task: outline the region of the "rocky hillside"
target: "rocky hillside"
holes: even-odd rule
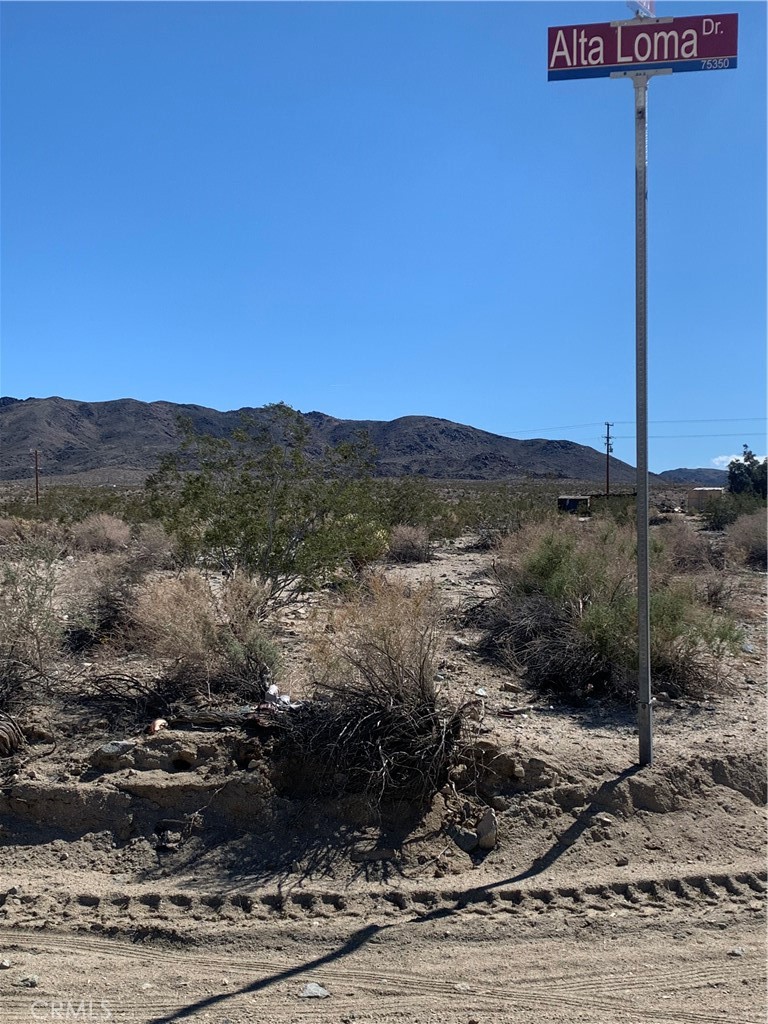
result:
[[[659,474],[662,479],[673,484],[685,484],[693,486],[700,486],[723,487],[728,485],[728,471],[711,468],[679,468],[665,471]]]
[[[242,413],[265,421],[269,414],[260,408],[221,412],[200,406],[158,402],[146,403],[130,399],[93,403],[53,397],[42,399],[0,398],[0,478],[8,480],[29,478],[34,473],[31,451],[39,449],[41,470],[46,477],[81,476],[117,480],[122,474],[135,480],[154,469],[161,455],[175,449],[179,442],[179,416],[189,417],[197,431],[224,437],[240,424]],[[356,440],[361,430],[367,433],[376,451],[376,473],[382,476],[418,475],[439,479],[498,480],[519,477],[538,477],[603,481],[606,457],[595,449],[565,440],[515,440],[435,417],[407,416],[390,421],[342,420],[317,412],[303,414],[310,428],[310,448]],[[616,484],[633,484],[634,469],[620,460],[611,459],[611,480]]]

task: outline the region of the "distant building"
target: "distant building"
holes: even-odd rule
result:
[[[723,496],[726,488],[720,487],[698,487],[687,490],[686,506],[688,512],[701,511],[710,503],[717,500]]]
[[[590,510],[590,496],[586,495],[564,495],[558,496],[557,503],[558,511],[581,515],[588,515]]]

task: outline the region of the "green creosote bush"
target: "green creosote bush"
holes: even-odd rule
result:
[[[183,450],[166,460],[147,485],[153,512],[174,538],[183,564],[213,565],[228,572],[240,570],[260,581],[266,589],[265,611],[293,599],[300,591],[315,588],[331,581],[345,567],[354,572],[383,551],[380,520],[369,475],[369,453],[362,441],[359,446],[344,445],[321,452],[310,451],[308,428],[299,414],[283,404],[261,409],[261,420],[250,419],[228,439],[195,435],[187,423]]]
[[[496,546],[508,536],[533,523],[551,521],[557,517],[556,490],[551,484],[526,484],[519,485],[479,484],[463,488],[457,502],[459,515],[463,529],[476,535],[478,549],[487,550]]]
[[[456,501],[447,485],[417,477],[405,477],[395,480],[373,480],[377,516],[382,525],[389,530],[401,525],[425,529],[430,540],[453,539],[461,532],[462,526]]]
[[[724,494],[723,496],[708,503],[702,511],[702,515],[706,529],[714,531],[722,531],[735,522],[741,516],[746,515],[765,507],[765,503],[754,495],[738,495]]]
[[[621,525],[632,524],[636,519],[636,495],[615,493],[608,497],[602,495],[592,496],[590,511],[593,516],[612,520]]]
[[[344,543],[344,549],[341,568],[350,568],[356,575],[383,557],[387,549],[387,533],[379,524],[375,516],[370,513],[366,515],[351,513],[347,514],[342,525],[346,535]]]
[[[632,528],[608,522],[580,523],[564,519],[557,527],[537,526],[523,531],[505,542],[498,565],[499,585],[490,625],[481,647],[489,655],[524,669],[530,683],[576,700],[592,695],[612,695],[629,700],[635,695],[637,663],[637,605],[635,593],[635,540]],[[714,613],[699,596],[694,585],[671,576],[664,567],[659,543],[652,537],[651,604],[651,663],[654,680],[673,696],[697,696],[717,684],[721,658],[738,644],[741,634],[726,616]]]

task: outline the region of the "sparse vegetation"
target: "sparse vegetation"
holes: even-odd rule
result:
[[[405,525],[399,525],[394,527],[390,534],[387,552],[390,559],[395,562],[424,562],[430,560],[430,541],[428,532],[425,528]]]
[[[48,479],[40,490],[39,505],[27,487],[23,489],[19,486],[7,486],[0,502],[0,514],[5,517],[15,517],[27,520],[68,525],[79,522],[89,516],[101,513],[112,515],[132,524],[143,522],[149,518],[147,495],[143,489],[108,486],[87,486],[71,484],[56,484]]]
[[[463,529],[474,533],[477,537],[476,547],[481,550],[489,550],[495,547],[508,536],[532,523],[551,521],[557,517],[556,502],[557,488],[549,484],[527,484],[525,486],[499,485],[478,485],[464,488],[457,499],[458,514]]]
[[[39,543],[28,543],[15,547],[13,559],[3,563],[0,569],[0,709],[11,707],[21,696],[20,689],[33,680],[46,678],[60,649],[63,634],[62,625],[55,608],[56,566],[59,550],[49,544]]]
[[[66,648],[73,653],[90,651],[98,645],[107,642],[120,645],[136,588],[143,574],[143,565],[128,552],[108,554],[88,554],[74,560],[59,573],[57,596],[65,632]]]
[[[367,581],[360,592],[336,609],[315,643],[316,697],[297,720],[297,739],[305,768],[304,777],[312,780],[313,789],[326,795],[347,792],[361,794],[374,808],[395,797],[422,802],[444,784],[462,731],[463,709],[452,706],[435,688],[436,658],[440,642],[440,607],[434,587],[409,588],[374,576]]]
[[[262,699],[278,663],[277,652],[261,621],[265,592],[245,574],[236,573],[224,581],[218,599],[210,583],[198,570],[189,569],[174,577],[148,580],[139,591],[131,615],[131,643],[162,662],[164,676],[177,682],[181,693],[209,696],[215,693],[236,693],[245,699]]]
[[[131,527],[122,520],[107,513],[95,513],[72,525],[70,532],[74,546],[78,551],[110,553],[127,549],[131,539]]]
[[[753,493],[738,493],[734,494],[726,492],[721,496],[710,501],[702,511],[702,515],[706,529],[713,531],[720,531],[724,530],[741,516],[749,514],[760,509],[765,509],[765,501]]]
[[[486,653],[524,670],[530,683],[574,698],[601,694],[628,698],[633,694],[635,663],[634,530],[618,516],[597,514],[586,524],[556,515],[556,484],[546,482],[515,490],[509,486],[372,481],[358,452],[336,451],[310,457],[291,410],[280,407],[277,416],[291,442],[286,450],[261,431],[246,431],[227,443],[190,437],[191,464],[171,463],[150,484],[152,507],[138,523],[99,508],[69,523],[16,517],[0,520],[3,567],[3,683],[6,694],[74,665],[85,654],[107,664],[121,654],[141,661],[139,677],[101,674],[92,694],[137,716],[195,705],[260,700],[281,666],[271,627],[274,613],[305,590],[331,584],[327,599],[338,601],[315,645],[312,662],[313,699],[290,719],[289,737],[315,792],[360,794],[374,808],[390,798],[423,799],[443,783],[455,756],[466,713],[434,688],[442,613],[432,588],[410,590],[369,572],[369,566],[385,558],[400,562],[428,560],[435,538],[473,529],[480,549],[494,545],[499,585],[483,647]],[[760,512],[734,522],[723,542],[677,518],[653,528],[652,666],[656,683],[673,695],[700,695],[713,687],[721,658],[739,639],[726,614],[734,589],[722,571],[723,564],[765,565],[765,532]],[[755,496],[727,495],[738,508]]]
[[[254,880],[296,881],[333,873],[339,890],[352,877],[383,882],[400,875],[416,895],[427,881],[466,872],[458,886],[472,885],[469,872],[484,859],[500,877],[519,873],[520,848],[537,836],[535,868],[547,860],[553,829],[567,838],[596,835],[597,796],[614,793],[605,768],[632,758],[632,707],[635,697],[634,530],[598,513],[588,523],[557,515],[553,483],[534,484],[516,496],[512,488],[420,482],[415,490],[343,474],[324,482],[329,531],[318,550],[334,553],[320,574],[295,580],[280,597],[240,551],[237,530],[223,555],[203,538],[213,520],[187,520],[195,545],[187,553],[157,519],[108,527],[105,541],[85,515],[78,544],[74,524],[29,519],[0,521],[0,709],[19,721],[0,720],[0,770],[10,813],[51,827],[91,830],[114,871],[135,870],[137,878],[224,863]],[[731,713],[759,741],[759,708],[751,708],[763,629],[749,601],[760,580],[739,566],[747,548],[734,529],[724,536],[702,531],[701,520],[673,515],[653,530],[653,680],[667,763],[685,776],[669,734],[694,724],[696,750],[714,764],[711,737]],[[723,678],[734,684],[727,701],[711,704],[670,708],[663,698],[710,695],[717,684],[720,658],[738,638],[725,612],[731,606],[744,628],[733,655],[723,662]],[[484,651],[516,669],[516,679],[477,657],[477,624],[490,612]],[[422,522],[391,523],[424,488],[430,499]],[[440,559],[435,566],[389,561],[432,552]],[[616,798],[635,797],[632,778],[623,774]],[[730,738],[714,751],[728,773]],[[298,484],[299,503],[311,509],[309,482]],[[479,543],[468,527],[495,524]],[[496,566],[501,581],[495,599],[488,588]],[[249,480],[237,497],[248,515]],[[307,901],[317,898],[301,883],[293,892]],[[559,692],[565,700],[542,699],[537,690]],[[440,537],[460,528],[456,543]],[[572,703],[595,697],[575,713]],[[386,890],[399,900],[400,883]]]
[[[16,549],[22,549],[37,545],[51,548],[62,554],[68,542],[68,533],[64,527],[56,523],[26,519],[21,517],[0,518],[0,548],[6,556],[12,557]]]
[[[659,559],[665,561],[671,572],[705,572],[711,569],[718,559],[713,547],[711,537],[697,530],[692,524],[681,519],[676,519],[662,525],[655,535]]]
[[[729,555],[736,563],[764,571],[768,568],[768,559],[766,533],[766,516],[764,510],[760,510],[740,517],[726,529],[726,549]]]
[[[270,428],[249,421],[228,440],[196,436],[188,430],[183,452],[165,461],[160,471],[147,481],[153,511],[175,538],[180,558],[185,565],[208,564],[224,570],[245,572],[259,580],[266,590],[266,608],[288,601],[299,591],[321,586],[346,567],[356,570],[382,553],[384,545],[368,482],[364,449],[345,446],[316,455],[307,451],[308,435],[306,424],[294,410],[282,405],[271,408]]]
[[[134,538],[134,557],[144,570],[161,569],[171,568],[173,564],[173,553],[172,542],[161,523],[153,521],[138,524],[135,529]]]
[[[607,522],[579,523],[564,519],[557,527],[538,526],[522,531],[503,545],[498,570],[500,587],[483,647],[486,653],[523,668],[533,684],[574,699],[603,694],[629,698],[633,691],[637,660],[636,641],[636,601],[634,587],[634,533],[630,528]],[[667,691],[677,696],[701,694],[716,683],[717,666],[724,653],[735,645],[739,634],[728,618],[713,613],[697,595],[695,587],[672,576],[659,557],[664,549],[656,541],[651,601],[652,672]]]

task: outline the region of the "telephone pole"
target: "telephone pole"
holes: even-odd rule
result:
[[[606,430],[606,434],[604,439],[606,448],[606,496],[610,496],[610,455],[613,451],[613,447],[610,436],[610,428],[615,424],[605,421]]]

